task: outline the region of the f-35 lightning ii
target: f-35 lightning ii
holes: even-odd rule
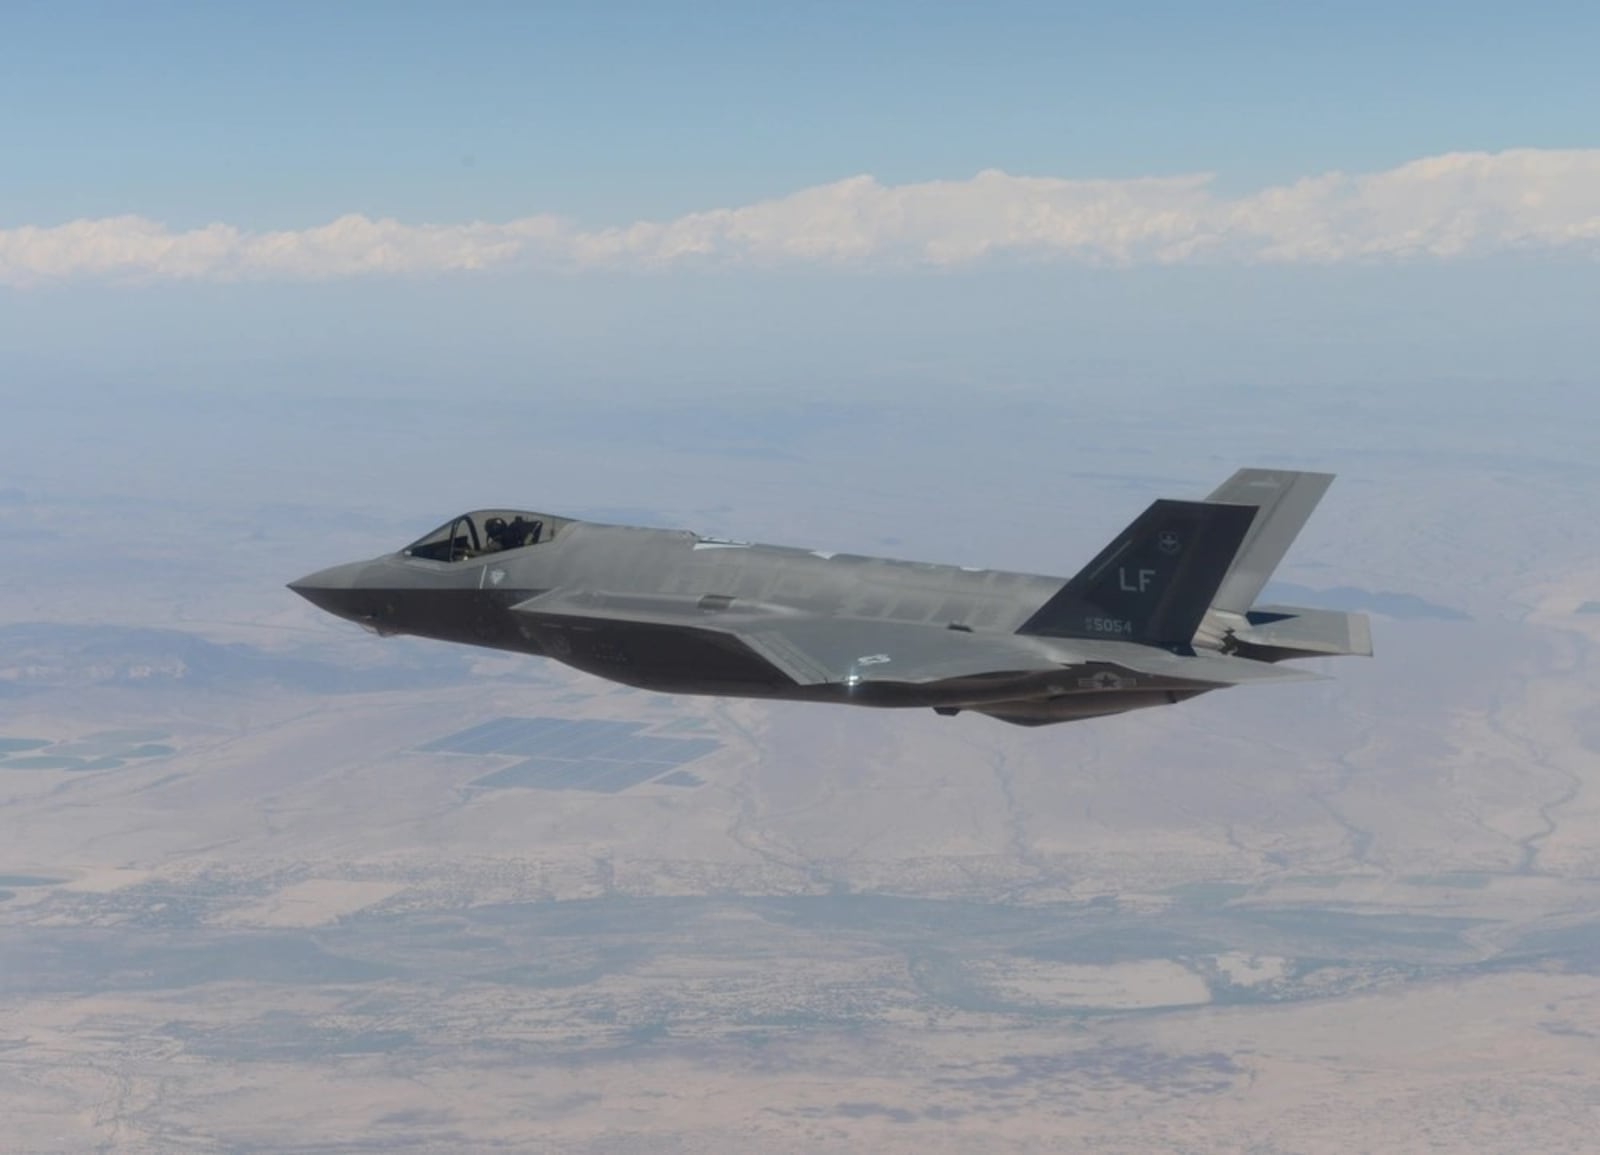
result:
[[[548,657],[603,678],[655,691],[897,707],[929,707],[946,716],[969,710],[1023,726],[1049,724],[1174,703],[1223,687],[1321,677],[1275,664],[1285,659],[1371,653],[1369,625],[1363,615],[1252,603],[1333,478],[1327,474],[1245,468],[1203,501],[1156,500],[1071,580],[723,540],[681,531],[611,525],[524,511],[488,510],[462,514],[395,554],[327,569],[289,584],[318,607],[382,634],[409,634]]]

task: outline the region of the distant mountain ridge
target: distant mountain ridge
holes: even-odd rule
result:
[[[1371,591],[1349,586],[1340,586],[1322,589],[1275,581],[1268,584],[1259,601],[1264,604],[1291,603],[1315,608],[1376,613],[1399,619],[1428,619],[1458,621],[1472,620],[1470,615],[1458,609],[1430,602],[1414,594],[1391,591]]]

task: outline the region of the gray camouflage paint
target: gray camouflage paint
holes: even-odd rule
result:
[[[409,634],[548,657],[600,677],[656,691],[974,711],[1029,726],[1176,702],[1223,686],[1317,676],[1271,664],[1287,658],[1371,651],[1364,617],[1283,607],[1252,611],[1252,600],[1328,485],[1329,475],[1243,469],[1206,502],[1157,502],[1073,580],[710,539],[689,532],[608,525],[530,514],[552,529],[539,543],[446,561],[407,552],[458,533],[454,524],[395,554],[310,574],[290,587],[321,608],[383,634]]]

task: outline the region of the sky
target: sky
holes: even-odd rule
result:
[[[444,391],[670,394],[693,389],[833,392],[1108,384],[1373,381],[1492,384],[1513,373],[1559,382],[1587,376],[1600,346],[1584,319],[1600,282],[1600,71],[1592,67],[1600,10],[1589,4],[937,3],[430,3],[125,4],[11,0],[0,16],[0,391],[101,387],[435,394]]]
[[[1600,20],[1592,5],[1451,3],[1300,5],[1253,3],[797,3],[430,3],[128,4],[14,0],[4,8],[3,131],[15,169],[0,187],[0,218],[13,225],[136,213],[184,227],[224,219],[259,228],[301,227],[352,212],[417,220],[508,219],[548,211],[595,226],[757,201],[868,172],[887,185],[966,178],[985,168],[1038,177],[1127,178],[1217,172],[1226,186],[1247,189],[1331,170],[1379,171],[1434,153],[1593,145],[1600,88],[1590,53]]]

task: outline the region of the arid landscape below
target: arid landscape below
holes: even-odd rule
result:
[[[1600,1115],[1600,660],[1600,550],[1582,512],[1595,468],[1572,460],[1496,466],[1452,432],[1427,456],[1369,453],[1350,463],[1280,578],[1295,596],[1373,612],[1378,657],[1318,665],[1332,681],[1211,695],[1174,708],[1030,731],[983,718],[645,695],[530,659],[366,635],[300,604],[280,584],[317,565],[393,547],[433,516],[274,506],[255,526],[216,499],[95,507],[42,464],[19,472],[0,527],[19,548],[0,588],[0,1115],[6,1152],[753,1151],[1591,1152]],[[997,520],[955,510],[935,524],[881,496],[826,535],[797,495],[768,511],[789,470],[835,467],[816,447],[735,468],[770,480],[735,508],[715,506],[710,469],[682,463],[685,507],[649,513],[665,523],[1025,568],[1047,548],[1064,571],[1154,492],[1185,494],[1249,458],[1247,429],[1225,458],[1172,467],[1190,483],[1115,474],[1116,445],[1101,448],[1062,506],[1062,540],[1004,553],[1044,501]],[[955,517],[975,527],[957,551],[939,537]],[[1514,527],[1518,552],[1493,548]]]

